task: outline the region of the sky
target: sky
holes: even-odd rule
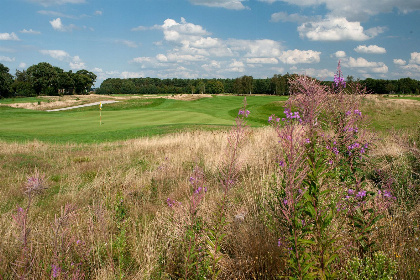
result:
[[[107,78],[155,77],[160,78],[233,78],[248,75],[258,78],[271,77],[275,74],[295,73],[308,75],[323,80],[332,80],[339,60],[345,77],[350,75],[355,78],[396,79],[407,77],[420,80],[420,0],[158,0],[0,0],[0,62],[10,69],[11,75],[41,62],[47,62],[66,71],[85,69],[97,75],[96,87]]]

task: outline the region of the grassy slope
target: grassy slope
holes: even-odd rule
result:
[[[17,141],[38,139],[42,141],[57,142],[74,142],[85,143],[118,140],[142,136],[151,136],[176,131],[180,129],[199,126],[210,127],[228,126],[233,124],[235,117],[243,102],[243,97],[231,96],[221,97],[205,98],[193,101],[184,101],[164,99],[136,99],[103,106],[102,115],[102,125],[99,125],[99,110],[96,106],[67,111],[53,112],[44,112],[4,107],[0,107],[0,138],[4,140]],[[281,104],[275,102],[286,99],[283,97],[261,96],[248,97],[248,108],[252,113],[248,123],[253,126],[259,126],[266,123],[268,116],[281,110]]]

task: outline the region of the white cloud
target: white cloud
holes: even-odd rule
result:
[[[414,64],[410,64],[400,67],[405,70],[417,72],[419,73],[415,73],[418,75],[420,72],[420,65]]]
[[[18,67],[21,68],[26,68],[27,66],[27,64],[23,62],[21,62]]]
[[[411,58],[409,62],[411,63],[420,64],[420,53],[416,52],[412,52],[414,53],[411,53]]]
[[[42,15],[45,15],[55,17],[66,18],[77,19],[78,17],[76,16],[64,14],[60,12],[47,10],[41,10],[36,13],[38,13]]]
[[[346,55],[345,51],[338,51],[334,53],[335,57],[338,58],[342,58],[346,57]]]
[[[360,73],[387,73],[388,71],[388,67],[382,62],[371,62],[361,57],[357,58],[349,57],[348,59],[344,60],[343,61],[343,65],[344,65],[351,68],[356,68],[359,72]]]
[[[130,61],[136,63],[140,63],[151,62],[152,60],[152,58],[150,57],[138,57],[134,58]]]
[[[117,40],[114,42],[119,43],[120,43],[128,47],[133,48],[137,48],[138,46],[138,44],[132,41],[128,40]]]
[[[71,31],[76,28],[76,26],[72,24],[67,26],[62,23],[61,18],[58,18],[51,21],[49,21],[54,30],[61,31],[59,32],[64,32]]]
[[[4,56],[0,56],[0,61],[3,62],[11,62],[15,61],[15,58],[12,58]]]
[[[276,57],[281,55],[282,47],[280,43],[276,41],[267,39],[259,40],[240,40],[232,39],[227,41],[227,45],[231,48],[236,51],[245,51],[245,57]]]
[[[254,58],[248,58],[246,59],[246,63],[251,64],[278,64],[278,60],[275,58],[262,58],[256,57]]]
[[[395,8],[404,13],[415,11],[420,9],[420,2],[417,0],[368,0],[370,1],[362,0],[339,0],[341,1],[333,0],[258,0],[261,2],[274,3],[272,2],[280,1],[303,7],[311,7],[324,6],[328,10],[330,15],[337,17],[345,17],[350,20],[359,21],[365,21],[371,16],[381,13],[387,13],[392,12]]]
[[[320,20],[320,17],[310,17],[302,15],[296,13],[292,14],[289,14],[285,12],[279,12],[271,15],[271,21],[274,22],[280,22],[278,21],[287,22],[291,22],[302,23],[310,21],[315,21]]]
[[[11,33],[0,33],[0,40],[6,40],[15,41],[19,41],[19,39],[17,35],[13,32]]]
[[[81,60],[79,56],[75,56],[71,59],[73,60],[69,63],[70,68],[74,70],[78,70],[86,68],[86,67],[85,63]]]
[[[94,15],[101,15],[104,13],[102,11],[98,10],[94,12]]]
[[[207,71],[213,71],[217,69],[220,69],[221,67],[221,63],[219,61],[211,60],[213,61],[209,61],[211,62],[207,64],[203,64],[201,67]]]
[[[310,50],[304,51],[295,49],[293,50],[284,51],[280,57],[279,58],[282,62],[286,64],[290,64],[311,63],[316,63],[320,62],[320,56],[321,52]]]
[[[85,63],[81,60],[79,56],[74,56],[73,58],[70,54],[63,50],[41,50],[40,53],[46,55],[48,55],[53,58],[62,61],[69,62],[69,67],[74,70],[85,69],[86,67]]]
[[[156,57],[156,59],[160,62],[167,62],[168,60],[167,56],[163,54],[158,54]]]
[[[183,18],[181,18],[181,22],[179,23],[172,19],[166,19],[161,27],[164,33],[165,40],[179,43],[186,42],[194,41],[198,40],[202,38],[201,36],[209,34],[202,26],[189,23]]]
[[[84,0],[29,0],[27,1],[35,3],[45,6],[61,5],[68,4],[81,4],[87,2]]]
[[[235,59],[232,60],[232,61],[225,70],[225,71],[232,72],[241,72],[239,73],[245,72],[245,66],[243,62]]]
[[[323,69],[305,68],[307,69],[303,69],[303,72],[308,76],[321,79],[322,80],[326,80],[326,79],[334,77],[334,75],[335,73],[328,69]]]
[[[361,41],[369,39],[374,36],[368,36],[359,22],[349,22],[346,18],[342,17],[328,17],[320,21],[314,21],[305,23],[299,26],[298,29],[300,37],[315,41],[337,41],[350,40]]]
[[[40,53],[51,56],[51,57],[59,60],[62,61],[70,58],[70,54],[65,51],[61,50],[41,50]]]
[[[402,59],[393,59],[394,64],[402,66],[406,64],[406,61]]]
[[[229,9],[238,10],[249,9],[248,7],[243,5],[242,2],[246,1],[244,0],[190,0],[191,3],[195,5],[201,5],[211,7],[219,7]]]
[[[25,29],[24,29],[20,31],[21,33],[28,34],[38,35],[42,33],[40,31],[36,31],[32,29],[27,30]]]
[[[140,78],[145,76],[144,73],[140,72],[129,72],[125,71],[121,73],[121,78],[125,79],[130,78]]]
[[[370,46],[362,45],[358,45],[354,50],[359,53],[363,53],[380,54],[384,54],[386,53],[386,49],[382,47],[380,47],[376,45],[368,45]]]

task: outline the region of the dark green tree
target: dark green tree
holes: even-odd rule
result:
[[[30,82],[36,94],[37,95],[44,94],[49,95],[54,94],[54,95],[58,94],[58,89],[57,78],[58,74],[57,71],[57,67],[53,67],[50,63],[42,62],[28,68],[26,71]]]
[[[5,97],[9,97],[11,93],[11,86],[13,82],[13,77],[9,72],[9,68],[0,63],[0,97],[4,98]]]

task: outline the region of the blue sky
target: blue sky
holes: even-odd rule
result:
[[[275,74],[296,73],[309,75],[324,80],[332,80],[338,61],[341,61],[343,74],[363,79],[367,77],[389,79],[408,77],[420,80],[420,0],[199,0],[1,0],[0,19],[0,62],[11,69],[11,73],[41,62],[48,62],[65,70],[87,69],[98,75],[97,86],[106,78],[152,77],[165,78],[233,78],[248,75],[258,78],[271,77]]]

